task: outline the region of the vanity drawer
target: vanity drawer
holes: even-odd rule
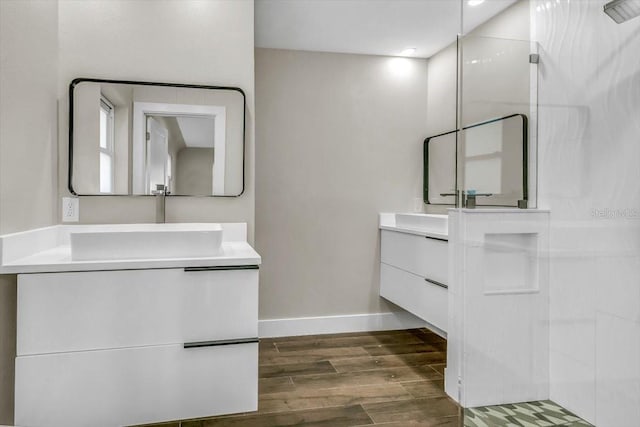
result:
[[[258,360],[258,343],[184,349],[182,345],[159,346],[17,357],[16,363],[15,424],[27,426],[109,426],[142,424],[257,410]]]
[[[34,274],[18,275],[18,306],[17,355],[22,355],[170,344],[257,337],[258,295],[258,270],[190,271],[183,269],[157,269]]]
[[[445,284],[448,282],[448,242],[426,237],[404,233],[385,230],[381,230],[381,262],[429,279]]]
[[[424,278],[386,264],[381,263],[381,276],[380,295],[388,300],[419,317],[446,333],[448,322],[448,290],[440,286],[427,282]]]

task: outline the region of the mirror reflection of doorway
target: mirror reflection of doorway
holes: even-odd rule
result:
[[[146,134],[144,174],[146,194],[153,194],[156,190],[158,185],[165,185],[167,194],[184,194],[207,195],[213,194],[215,179],[214,166],[222,168],[215,161],[215,117],[204,115],[162,115],[153,113],[144,115],[145,129]]]
[[[132,192],[136,194],[153,194],[158,184],[165,185],[168,194],[197,196],[224,195],[227,170],[225,162],[227,156],[226,147],[226,108],[221,106],[174,104],[134,103],[131,155],[132,159],[131,166]],[[156,135],[152,128],[162,127],[167,140],[166,144],[151,143],[151,138],[165,140],[164,136]],[[162,168],[165,176],[163,181],[159,176]],[[148,121],[151,117],[155,122]]]

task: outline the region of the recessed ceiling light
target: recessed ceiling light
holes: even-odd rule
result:
[[[389,70],[394,78],[404,79],[412,75],[413,68],[414,64],[413,61],[407,58],[399,57],[393,57],[388,61]]]
[[[486,0],[468,0],[468,5],[471,6],[476,6],[481,4]]]
[[[400,54],[400,56],[411,56],[415,54],[416,50],[416,48],[415,47],[411,47],[409,48],[405,48]]]

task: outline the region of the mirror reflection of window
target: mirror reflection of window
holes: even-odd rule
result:
[[[114,108],[112,103],[104,97],[101,97],[100,104],[99,150],[100,180],[99,184],[100,188],[100,193],[113,193],[114,181]]]
[[[470,128],[466,130],[465,149],[466,160],[465,171],[465,191],[472,190],[481,193],[501,194],[503,191],[502,185],[503,181],[503,122],[495,122]]]

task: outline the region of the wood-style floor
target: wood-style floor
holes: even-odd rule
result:
[[[164,427],[208,427],[231,426],[236,427],[321,426],[332,427],[377,425],[390,427],[411,426],[459,426],[459,406],[444,394],[443,374],[446,358],[446,340],[425,329],[405,330],[263,339],[260,344],[259,411],[250,413],[160,424]]]

